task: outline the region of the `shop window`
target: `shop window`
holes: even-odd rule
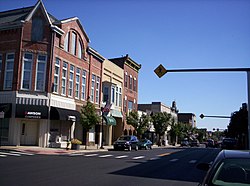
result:
[[[1,143],[3,143],[3,144],[8,142],[9,126],[9,119],[7,118],[2,118],[4,119],[0,119],[0,129],[1,129],[0,131]]]

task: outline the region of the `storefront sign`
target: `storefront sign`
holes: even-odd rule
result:
[[[41,119],[41,114],[42,116],[41,112],[37,112],[27,111],[25,113],[25,118],[34,119]]]

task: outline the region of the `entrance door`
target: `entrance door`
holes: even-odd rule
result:
[[[30,121],[23,121],[21,124],[21,142],[20,140],[21,145],[37,145],[38,139],[37,141],[38,137],[38,122]]]

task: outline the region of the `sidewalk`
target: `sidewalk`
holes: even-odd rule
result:
[[[87,148],[86,150],[84,145],[80,145],[80,150],[67,150],[64,148],[46,148],[35,146],[0,146],[0,150],[15,151],[26,153],[34,154],[53,155],[66,155],[83,153],[94,152],[104,152],[109,150],[113,150],[113,146],[104,146],[104,149],[100,149],[100,147],[97,148],[97,146],[87,146]],[[179,146],[172,146],[170,145],[157,147],[159,146],[155,145],[154,144],[153,148],[175,148]]]

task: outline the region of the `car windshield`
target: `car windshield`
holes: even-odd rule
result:
[[[250,182],[250,159],[243,159],[245,160],[239,159],[225,159],[220,165],[215,173],[213,178],[212,180],[212,184],[217,186],[230,186],[234,185],[241,186],[249,186]]]
[[[126,140],[126,141],[130,140],[130,136],[122,136],[118,139],[121,140]]]

